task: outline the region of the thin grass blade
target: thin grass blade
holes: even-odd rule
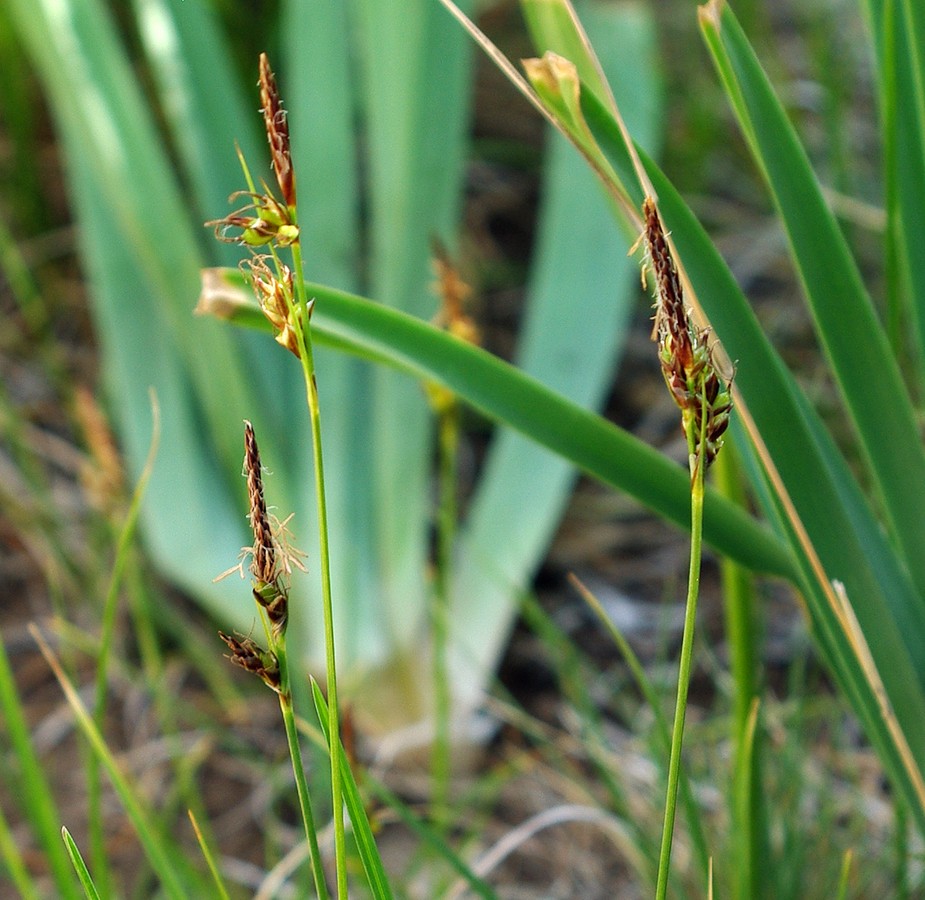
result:
[[[383,784],[370,777],[366,782],[366,788],[397,815],[403,824],[452,868],[468,886],[473,894],[487,900],[497,900],[498,896],[489,883],[474,873],[469,865],[443,840],[438,830],[428,826],[395,794]]]
[[[177,900],[190,896],[189,891],[197,889],[187,882],[176,866],[176,852],[169,848],[153,819],[144,807],[139,794],[122,770],[109,749],[69,678],[65,674],[53,652],[36,626],[30,625],[30,631],[55,675],[73,712],[79,729],[103,765],[126,811],[149,861],[166,895]]]
[[[358,788],[342,744],[338,739],[336,751],[341,754],[341,769],[343,781],[344,799],[353,827],[353,832],[370,891],[377,900],[391,900],[393,895],[366,811],[366,806]],[[317,716],[330,752],[331,748],[330,733],[328,727],[328,706],[319,686],[315,680],[311,679],[312,694]]]
[[[198,843],[212,878],[219,900],[230,900],[228,893],[215,860],[214,855],[203,833],[197,820],[192,811],[189,811],[189,817]]]
[[[67,829],[62,827],[61,833],[67,852],[88,900],[100,900],[101,895],[98,891],[76,843]]]
[[[55,884],[61,895],[69,900],[77,900],[79,893],[73,883],[73,871],[60,839],[61,820],[49,785],[46,779],[44,767],[38,758],[30,738],[29,731],[5,643],[0,639],[0,705],[9,747],[16,762],[18,773],[17,792],[22,802],[22,808],[30,823],[36,840],[44,855]],[[14,861],[10,868],[11,873],[24,874]]]
[[[748,142],[767,179],[784,226],[819,336],[858,434],[872,481],[878,486],[884,514],[921,597],[925,599],[925,556],[920,552],[925,543],[925,457],[913,408],[885,333],[878,320],[856,264],[825,201],[805,153],[729,6],[712,5],[700,13],[704,35]],[[925,612],[925,600],[919,599],[919,615]]]

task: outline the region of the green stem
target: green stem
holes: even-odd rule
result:
[[[770,852],[765,795],[761,789],[762,735],[759,709],[754,708],[761,695],[760,672],[760,631],[754,581],[751,573],[729,558],[720,560],[720,569],[727,641],[730,653],[730,668],[734,685],[732,738],[734,747],[733,816],[736,852],[738,896],[743,898],[759,896],[761,884],[767,884],[769,875],[767,868]],[[746,506],[745,488],[735,444],[727,441],[713,468],[715,485],[724,496],[741,506]]]
[[[684,726],[692,663],[697,601],[699,592],[701,556],[704,485],[704,462],[702,454],[691,454],[691,544],[689,574],[684,627],[679,665],[678,687],[669,763],[666,805],[659,861],[656,894],[657,900],[666,900],[672,842],[677,800]]]
[[[274,649],[280,669],[280,686],[279,701],[289,749],[306,836],[309,844],[312,869],[317,896],[322,900],[326,900],[329,896],[325,879],[306,777],[302,759],[292,700],[291,685],[285,637],[283,634],[274,643]]]
[[[449,612],[449,588],[457,515],[458,448],[459,444],[459,404],[453,399],[439,414],[439,481],[438,536],[432,617],[435,736],[431,760],[433,791],[433,819],[441,827],[448,823],[451,756],[450,745],[451,694],[447,666],[448,618]]]
[[[294,318],[301,352],[300,356],[306,385],[307,402],[311,423],[319,538],[323,615],[324,623],[329,740],[330,746],[337,749],[340,740],[339,709],[337,691],[331,575],[319,400],[315,372],[308,307],[300,249],[297,243],[292,248],[296,291],[300,315]],[[330,753],[337,892],[338,900],[347,900],[346,842],[343,803],[343,789],[340,754],[334,750]]]
[[[720,565],[727,638],[730,649],[730,666],[735,687],[734,706],[735,736],[738,742],[747,729],[754,698],[759,695],[759,648],[758,623],[756,619],[753,583],[750,573],[735,562],[724,558]],[[713,469],[715,485],[724,496],[741,506],[746,504],[745,491],[735,447],[728,441],[723,453],[718,455]]]

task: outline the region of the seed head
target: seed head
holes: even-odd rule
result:
[[[466,302],[471,293],[471,288],[462,279],[443,244],[435,238],[432,242],[432,267],[438,279],[430,287],[442,302],[432,323],[465,342],[479,345],[481,337],[477,324],[465,311]],[[439,415],[444,415],[457,408],[458,402],[455,393],[445,386],[436,382],[425,381],[424,387],[427,398],[433,411]]]
[[[469,343],[479,344],[481,339],[478,327],[473,319],[465,310],[466,304],[472,292],[471,288],[461,277],[444,245],[435,238],[432,242],[432,266],[437,278],[432,288],[441,301],[441,307],[434,321],[437,326],[445,329],[451,334]]]
[[[261,461],[253,427],[249,421],[245,421],[245,469],[250,507],[249,517],[254,537],[254,550],[251,571],[255,578],[266,583],[274,582],[277,573],[276,550],[263,491]]]
[[[241,267],[250,280],[261,309],[276,331],[275,340],[284,347],[288,349],[297,357],[301,357],[301,353],[294,318],[300,314],[295,302],[293,276],[289,267],[267,256],[253,256],[241,262]],[[267,262],[273,261],[273,269]]]
[[[659,359],[667,386],[682,413],[682,426],[692,448],[692,461],[702,458],[705,466],[709,466],[722,445],[722,437],[728,426],[732,405],[730,381],[723,378],[717,368],[709,341],[709,332],[698,327],[691,317],[684,303],[682,285],[654,201],[647,196],[643,204],[645,227],[643,236],[647,252],[647,262],[654,274],[656,291],[654,338],[658,342]]]
[[[263,650],[253,639],[245,637],[235,637],[219,631],[219,635],[231,652],[229,658],[233,664],[257,675],[272,689],[278,693],[280,692],[280,672],[277,658],[272,651]]]
[[[266,53],[261,53],[259,61],[259,83],[263,117],[271,153],[271,160],[281,194],[286,205],[291,208],[296,206],[295,179],[291,156],[290,140],[286,112],[282,105],[274,74],[271,68]]]
[[[250,507],[249,517],[254,537],[250,570],[253,577],[253,595],[256,601],[265,611],[275,634],[280,635],[284,632],[288,618],[288,585],[283,573],[288,571],[288,557],[284,558],[278,545],[276,533],[272,527],[264,496],[260,456],[253,428],[250,422],[245,421],[245,456],[244,463]]]
[[[264,194],[247,191],[237,191],[228,198],[232,201],[239,197],[248,197],[250,202],[221,219],[206,221],[206,226],[213,227],[216,238],[225,243],[234,243],[252,248],[265,246],[272,243],[280,247],[290,246],[298,241],[299,231],[290,209],[281,203],[264,184]]]

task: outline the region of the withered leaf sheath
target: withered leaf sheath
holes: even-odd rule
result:
[[[288,587],[285,583],[278,555],[278,549],[269,518],[263,490],[260,456],[253,428],[250,422],[245,421],[245,468],[250,508],[249,518],[254,536],[251,571],[254,578],[253,591],[256,602],[264,608],[275,633],[279,635],[285,630],[288,614]]]
[[[296,206],[295,176],[292,165],[289,133],[286,112],[282,105],[274,74],[271,68],[266,53],[261,53],[259,61],[259,79],[260,95],[267,136],[271,152],[272,163],[281,194],[288,207]]]
[[[654,201],[647,196],[643,204],[645,227],[644,236],[649,264],[654,274],[656,289],[654,338],[658,343],[660,363],[666,383],[682,414],[682,428],[686,434],[693,434],[694,454],[709,467],[723,443],[722,437],[728,426],[732,405],[730,384],[719,374],[707,333],[694,323],[684,303],[682,285]]]

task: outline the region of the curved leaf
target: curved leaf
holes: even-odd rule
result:
[[[572,462],[578,468],[605,483],[626,492],[667,519],[686,529],[689,523],[689,477],[686,470],[617,426],[569,401],[504,361],[407,314],[326,286],[310,283],[306,288],[317,300],[311,321],[315,340],[392,366],[419,380],[434,381],[447,387],[467,403],[491,419],[511,427]],[[704,535],[711,545],[753,570],[791,578],[796,575],[789,553],[765,527],[720,495],[708,489],[705,513]],[[221,270],[207,273],[210,282],[220,280],[229,296],[237,299],[233,318],[236,323],[270,331],[237,270]]]

